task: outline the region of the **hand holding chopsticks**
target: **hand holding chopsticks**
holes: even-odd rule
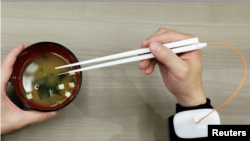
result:
[[[114,59],[131,56],[133,55],[144,54],[144,55],[128,58],[115,61],[105,63],[87,67],[63,73],[57,74],[59,75],[68,73],[72,73],[82,71],[88,70],[105,67],[110,66],[127,63],[137,61],[154,58],[153,54],[151,53],[149,48],[141,48],[143,49],[139,49],[122,53],[116,54],[98,58],[80,62],[67,65],[54,68],[57,69],[68,67],[72,67],[73,66],[86,64],[98,62]],[[179,53],[191,51],[193,50],[200,49],[207,46],[207,44],[205,43],[199,43],[199,41],[197,37],[195,38],[193,38],[165,44],[162,44],[166,47],[171,48],[171,50],[175,53]],[[144,53],[149,53],[147,54]]]

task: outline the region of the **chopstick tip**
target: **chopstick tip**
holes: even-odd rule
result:
[[[70,72],[66,72],[62,73],[57,74],[60,75],[61,75],[69,73]]]

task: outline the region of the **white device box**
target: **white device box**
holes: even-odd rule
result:
[[[196,125],[195,121],[197,122],[202,118],[212,111],[214,110],[212,109],[198,109],[196,110],[192,110],[180,112],[176,114],[175,115],[173,120],[174,128],[176,135],[181,138],[187,138],[185,139],[192,138],[198,138],[207,137],[208,135],[208,126],[209,124],[214,125],[220,125],[220,119],[219,115],[217,111],[215,111],[208,116],[199,123],[197,124]]]

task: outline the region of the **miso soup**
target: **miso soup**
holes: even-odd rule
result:
[[[70,69],[72,68],[55,69],[55,67],[59,66],[66,65],[68,64],[66,60],[61,56],[56,54],[48,53],[45,54],[43,54],[31,59],[25,66],[24,70],[21,75],[20,73],[22,79],[23,93],[25,97],[26,98],[31,102],[37,105],[45,107],[52,107],[63,103],[66,99],[70,97],[73,90],[75,86],[76,78],[76,77],[75,73],[60,75],[57,74],[68,71],[72,70]]]

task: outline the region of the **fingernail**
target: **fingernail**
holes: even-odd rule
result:
[[[52,118],[56,116],[58,114],[55,112],[50,112],[49,114],[49,118]]]
[[[163,45],[157,42],[155,42],[150,45],[150,50],[154,53],[158,53],[162,46]]]

